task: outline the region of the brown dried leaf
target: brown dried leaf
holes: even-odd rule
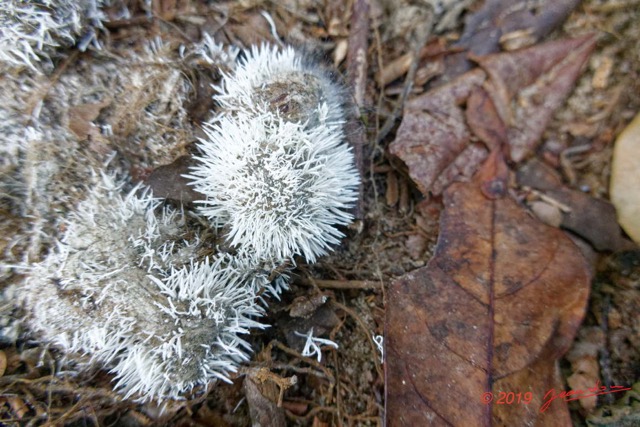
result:
[[[467,101],[466,118],[467,124],[471,130],[487,147],[491,151],[499,148],[507,141],[507,131],[502,121],[498,115],[495,106],[486,91],[480,87],[476,87],[472,91]]]
[[[539,411],[546,391],[563,389],[557,360],[569,347],[585,312],[589,289],[589,270],[577,247],[560,231],[538,222],[507,196],[506,169],[496,150],[471,184],[455,183],[444,194],[444,209],[436,253],[427,266],[405,275],[389,287],[385,336],[387,425],[431,425],[435,423],[460,426],[493,425],[571,425],[566,403],[554,400],[545,413]],[[531,404],[507,405],[485,404],[483,393],[492,392],[497,400],[500,392],[525,393],[532,392]]]
[[[577,38],[555,41],[505,54],[496,54],[475,58],[490,77],[488,81],[488,91],[501,118],[507,127],[507,135],[511,151],[511,159],[518,162],[524,159],[535,148],[555,110],[561,105],[573,86],[596,43],[596,37],[591,34]]]
[[[411,177],[423,193],[427,194],[438,177],[465,149],[469,142],[471,135],[466,125],[462,106],[474,88],[482,84],[487,76],[481,70],[474,70],[448,84],[435,89],[408,102],[405,107],[402,123],[397,132],[395,141],[389,147],[391,154],[398,156],[407,164]]]
[[[560,226],[573,232],[589,242],[598,251],[618,251],[632,248],[633,244],[623,237],[617,221],[615,208],[607,201],[595,198],[582,192],[574,190],[563,185],[559,177],[550,168],[539,161],[534,159],[521,168],[517,174],[518,184],[542,191],[547,198],[568,209],[561,217]]]
[[[572,390],[587,390],[597,385],[600,381],[600,374],[599,359],[600,351],[606,344],[606,338],[601,328],[597,327],[582,327],[576,341],[565,358],[571,362],[572,375],[567,378],[567,383]],[[593,395],[579,400],[580,405],[589,412],[596,407],[597,401],[597,396]]]
[[[92,122],[97,119],[102,109],[110,105],[111,101],[109,98],[101,102],[89,104],[82,104],[69,108],[69,130],[77,136],[81,140],[85,140],[91,137],[97,137],[100,133],[99,129]]]
[[[251,417],[253,426],[262,427],[282,427],[286,426],[286,421],[283,408],[279,408],[274,401],[264,396],[258,384],[248,376],[244,379],[244,388]],[[268,386],[274,388],[275,395],[278,396],[277,388],[274,383],[266,382],[262,385],[263,388]]]
[[[501,44],[509,50],[515,45],[522,47],[533,44],[543,38],[562,23],[579,2],[578,0],[545,1],[533,6],[530,1],[522,0],[487,0],[482,8],[467,18],[464,31],[460,39],[455,46],[476,55],[484,55],[499,51]],[[450,56],[447,60],[447,75],[450,79],[472,68],[466,51]]]
[[[440,194],[451,182],[468,180],[487,157],[488,149],[473,140],[478,139],[491,149],[504,139],[508,142],[513,160],[520,161],[533,151],[554,111],[566,97],[595,43],[593,35],[580,38],[552,42],[519,51],[476,58],[485,71],[477,69],[408,102],[405,107],[403,120],[389,149],[391,153],[401,158],[408,166],[410,175],[423,193]]]
[[[188,185],[189,180],[183,177],[183,175],[189,173],[190,157],[186,156],[182,156],[170,164],[157,167],[144,181],[152,190],[154,196],[179,201],[183,203],[189,203],[198,200],[203,200],[205,196],[194,190],[192,186]]]

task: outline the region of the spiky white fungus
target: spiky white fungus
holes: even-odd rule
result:
[[[143,400],[180,397],[182,393],[216,378],[225,380],[230,372],[236,372],[238,363],[248,360],[250,345],[239,336],[249,332],[249,328],[264,328],[255,319],[263,314],[263,309],[256,302],[256,290],[270,286],[267,272],[260,270],[253,258],[241,252],[237,255],[221,254],[195,261],[202,242],[185,233],[185,218],[180,212],[167,207],[159,208],[159,201],[146,192],[121,195],[122,184],[105,174],[98,185],[61,226],[64,230],[62,241],[43,261],[30,267],[29,275],[18,296],[27,312],[26,321],[38,333],[64,350],[88,355],[91,362],[99,362],[111,367],[119,390],[127,396]]]
[[[326,345],[338,349],[338,344],[328,339],[319,338],[314,336],[314,330],[312,327],[306,334],[294,331],[295,335],[301,337],[306,338],[305,345],[301,354],[306,357],[310,357],[316,354],[318,363],[320,363],[322,359],[322,352],[319,345]]]
[[[3,0],[0,4],[0,62],[13,67],[26,67],[36,70],[35,64],[43,59],[47,60],[51,49],[64,44],[71,45],[85,28],[88,21],[98,25],[102,16],[98,9],[106,0],[92,0],[80,2],[73,0]],[[83,48],[93,39],[93,33],[89,32],[81,42]]]
[[[226,113],[238,112],[258,115],[264,112],[278,112],[283,119],[304,123],[311,127],[322,125],[342,124],[344,117],[344,96],[342,87],[333,81],[329,72],[302,53],[289,46],[281,48],[264,44],[259,46],[254,46],[238,64],[233,74],[225,75],[219,90],[220,94],[215,97]]]
[[[216,43],[208,33],[204,33],[202,41],[193,47],[193,52],[197,57],[202,59],[205,63],[219,67],[224,67],[230,70],[235,68],[236,59],[240,51],[236,46],[229,46],[225,47],[222,43]]]
[[[378,350],[380,357],[380,362],[384,364],[384,336],[382,335],[377,335],[373,334],[372,338]]]
[[[200,142],[201,156],[196,157],[199,162],[187,177],[193,180],[196,190],[207,196],[200,209],[201,213],[218,225],[227,227],[229,243],[252,252],[260,259],[289,259],[296,255],[302,255],[310,262],[315,262],[316,257],[326,254],[330,247],[338,243],[343,234],[337,226],[347,224],[353,219],[348,211],[357,197],[356,189],[359,181],[350,147],[343,143],[343,133],[333,126],[305,127],[302,123],[287,121],[272,112],[250,115],[221,116],[217,123],[206,128],[207,138]],[[320,107],[319,116],[323,121],[328,111]]]

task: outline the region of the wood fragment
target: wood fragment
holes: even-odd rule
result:
[[[401,177],[399,183],[400,192],[399,201],[399,212],[403,214],[409,212],[410,208],[410,190],[408,181],[405,177]]]
[[[314,280],[313,283],[306,281],[302,281],[303,284],[310,285],[315,285],[320,288],[327,289],[343,289],[341,290],[350,289],[381,289],[383,285],[379,282],[370,281],[366,280]]]
[[[398,178],[396,172],[391,171],[386,174],[387,179],[386,180],[386,191],[385,193],[387,206],[392,207],[397,204],[399,199],[399,195]]]
[[[356,165],[361,177],[365,171],[363,150],[366,143],[366,136],[360,118],[360,109],[364,106],[367,78],[367,59],[369,24],[369,0],[356,0],[353,4],[348,42],[347,57],[347,83],[353,94],[354,106],[347,114],[347,122],[345,129],[353,148]],[[363,219],[364,215],[363,196],[363,186],[361,182],[359,189],[359,198],[354,215],[356,219]]]

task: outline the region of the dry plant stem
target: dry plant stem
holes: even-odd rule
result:
[[[110,21],[105,21],[103,25],[109,30],[115,30],[124,27],[147,25],[153,24],[154,18],[146,15],[141,15],[126,19]]]
[[[522,188],[524,191],[536,196],[541,200],[547,203],[556,207],[564,213],[569,213],[573,210],[569,206],[559,201],[552,197],[547,195],[542,192],[527,186],[523,186]]]
[[[377,372],[380,378],[384,378],[384,374],[377,356],[377,347],[372,338],[372,333],[359,315],[354,311],[343,304],[336,301],[332,299],[331,304],[345,312],[353,318],[363,331],[372,349],[373,359]]]
[[[612,385],[611,372],[611,359],[608,347],[608,342],[605,343],[600,350],[600,357],[601,373],[604,386],[608,388]],[[611,296],[607,294],[603,297],[602,318],[600,326],[605,337],[609,337],[608,330],[608,320],[611,302]],[[605,397],[607,404],[612,405],[615,397],[608,393]]]
[[[315,279],[311,281],[303,281],[302,283],[309,286],[316,286],[322,289],[339,289],[343,290],[348,289],[359,289],[366,290],[381,289],[382,285],[378,282],[369,281],[365,280],[319,280]]]
[[[79,54],[79,50],[75,50],[67,57],[66,57],[42,89],[35,92],[31,100],[27,104],[27,111],[29,116],[33,117],[35,112],[46,98],[50,90],[64,72],[75,60]]]
[[[291,371],[295,373],[303,374],[308,375],[313,375],[322,378],[326,378],[326,376],[322,373],[310,368],[298,367],[290,364],[280,363],[276,363],[269,366],[273,369],[287,371]]]
[[[592,148],[592,144],[584,144],[582,145],[576,146],[568,148],[562,151],[560,155],[560,162],[563,171],[568,180],[571,185],[575,185],[577,180],[576,173],[574,169],[573,163],[570,158],[575,155],[589,152]]]
[[[339,411],[337,408],[324,406],[318,406],[311,409],[306,415],[300,416],[294,414],[290,411],[285,409],[285,414],[291,419],[298,421],[306,421],[313,417],[317,414],[321,412],[328,412],[334,414],[339,415]]]
[[[349,411],[343,408],[343,400],[341,394],[342,384],[340,372],[340,365],[338,357],[336,352],[332,352],[332,357],[334,366],[334,370],[336,377],[336,393],[335,398],[336,408],[339,410],[337,415],[340,420],[341,414]],[[331,331],[330,336],[331,339],[334,340],[336,332],[341,329],[344,324],[344,318],[339,325]]]
[[[347,63],[347,73],[348,83],[353,91],[355,103],[358,108],[362,108],[364,104],[364,98],[366,89],[367,75],[367,57],[368,45],[369,23],[369,4],[368,0],[355,0],[353,4],[348,42]]]
[[[396,121],[400,115],[408,96],[411,92],[413,88],[413,84],[420,60],[420,53],[422,49],[426,44],[430,36],[433,25],[433,13],[431,13],[428,22],[424,25],[427,27],[425,31],[419,35],[412,49],[412,61],[406,76],[401,95],[391,114],[387,119],[377,135],[377,142],[381,143],[391,131],[395,125]],[[381,93],[383,90],[381,87]]]
[[[369,25],[369,0],[355,0],[353,4],[348,42],[347,63],[347,73],[348,85],[353,92],[355,104],[353,111],[347,114],[352,117],[345,126],[345,130],[353,147],[356,166],[360,175],[364,177],[364,158],[363,149],[366,142],[366,138],[363,127],[360,121],[360,110],[364,104],[364,96],[366,92],[367,74],[367,60]],[[364,209],[363,205],[364,199],[363,183],[361,182],[359,188],[359,196],[354,215],[359,220],[364,219]]]
[[[623,95],[625,94],[628,89],[626,89],[634,84],[630,79],[626,78],[619,84],[616,87],[612,92],[612,94],[609,100],[603,110],[591,116],[586,119],[586,123],[597,123],[609,119],[611,115],[614,111],[616,107],[618,107],[623,99]]]
[[[335,377],[333,375],[327,368],[323,366],[315,360],[311,358],[303,356],[299,353],[276,340],[274,340],[269,343],[267,350],[269,353],[274,346],[289,355],[297,358],[313,366],[319,370],[319,371],[323,372],[327,379],[330,383],[330,392],[332,391],[336,383]]]

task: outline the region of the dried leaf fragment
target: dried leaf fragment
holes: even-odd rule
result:
[[[505,54],[496,54],[475,58],[490,77],[488,83],[491,87],[487,89],[501,118],[507,127],[507,135],[511,149],[511,159],[518,162],[528,156],[539,142],[544,131],[555,110],[561,105],[572,89],[583,67],[595,46],[596,38],[592,33],[578,38],[554,41]]]
[[[543,414],[538,411],[548,390],[564,390],[556,361],[569,347],[584,314],[589,290],[589,269],[578,249],[562,232],[536,221],[506,195],[505,167],[494,152],[472,184],[454,183],[444,194],[444,209],[436,253],[427,266],[405,275],[391,285],[389,290],[385,336],[387,425],[428,425],[436,423],[465,426],[487,425],[570,425],[569,413],[564,402],[555,400]],[[530,405],[507,405],[485,404],[482,394],[491,392],[497,400],[500,392],[524,393],[532,392]]]
[[[543,1],[534,3],[526,0],[487,0],[477,12],[470,14],[466,20],[464,32],[455,46],[477,55],[483,55],[499,51],[500,44],[507,50],[531,45],[539,41],[561,24],[578,4],[580,0]],[[471,68],[466,52],[453,55],[447,59],[447,75],[452,76],[458,75]]]
[[[4,351],[0,350],[0,377],[4,376],[7,366],[7,357]]]
[[[278,407],[274,401],[265,396],[261,390],[259,385],[248,376],[244,381],[245,396],[249,405],[250,413],[253,425],[261,427],[284,427],[286,423],[283,409]],[[271,386],[275,389],[275,384],[267,383],[261,387]],[[277,397],[277,390],[275,392]]]
[[[204,195],[194,190],[193,186],[187,184],[190,181],[182,176],[189,172],[189,168],[191,164],[189,156],[182,156],[177,159],[171,164],[160,166],[153,170],[144,182],[152,189],[154,196],[179,201],[183,203],[188,203],[204,199]]]
[[[99,136],[100,132],[99,129],[92,122],[97,119],[102,109],[103,109],[111,104],[111,99],[105,99],[104,101],[97,103],[83,104],[72,107],[69,110],[69,129],[81,140],[86,140],[87,138]]]
[[[556,41],[513,52],[476,57],[481,69],[473,70],[406,103],[402,122],[388,150],[407,164],[411,177],[423,193],[439,194],[453,181],[468,181],[493,148],[506,140],[512,160],[519,162],[531,154],[536,147],[554,112],[566,98],[595,44],[595,36],[588,35],[579,38]]]
[[[474,70],[447,84],[407,102],[402,121],[395,140],[389,147],[391,154],[398,156],[407,164],[411,177],[423,193],[427,194],[443,171],[464,151],[471,137],[470,132],[465,123],[464,113],[461,107],[475,87],[483,83],[485,79],[485,73],[479,70]]]
[[[614,148],[610,186],[611,200],[617,211],[618,221],[627,234],[636,242],[640,244],[640,114],[638,114],[617,139]]]
[[[520,185],[532,188],[541,191],[545,198],[564,208],[558,225],[577,234],[587,241],[596,249],[600,251],[618,251],[632,248],[633,244],[623,237],[616,218],[616,213],[612,204],[604,200],[595,198],[582,192],[574,190],[562,184],[560,177],[552,170],[540,161],[534,159],[521,167],[517,174],[517,180]]]

